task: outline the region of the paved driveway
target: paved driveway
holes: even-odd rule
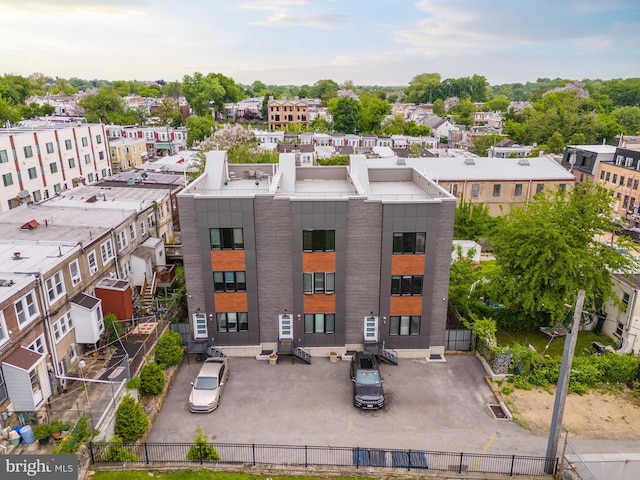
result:
[[[250,358],[231,358],[230,379],[225,388],[219,408],[210,414],[192,414],[186,406],[191,382],[201,366],[199,362],[184,363],[173,384],[148,438],[150,442],[191,442],[198,425],[212,441],[223,443],[248,443],[377,447],[462,452],[481,452],[487,447],[487,453],[545,456],[547,438],[532,434],[511,421],[495,419],[486,404],[496,402],[484,379],[485,373],[477,357],[466,355],[450,355],[445,363],[428,363],[420,360],[400,359],[399,366],[381,365],[387,405],[381,411],[361,411],[352,406],[352,385],[349,378],[349,362],[343,361],[332,363],[326,358],[314,358],[311,365],[290,362],[289,357],[282,357],[276,366]]]

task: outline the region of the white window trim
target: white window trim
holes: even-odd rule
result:
[[[38,305],[37,305],[35,292],[36,291],[32,290],[14,303],[14,307],[19,328],[21,330],[32,322],[37,318],[39,314]],[[33,304],[35,308],[34,313],[26,318],[26,320],[22,323],[20,323],[17,305],[21,304],[26,315],[29,315],[29,304],[25,301],[30,295],[33,300]]]
[[[35,352],[43,354],[47,354],[48,352],[46,345],[45,338],[44,340],[44,335],[41,335],[35,339],[27,348],[28,349]],[[37,344],[39,343],[39,349],[37,345]]]
[[[69,271],[72,283],[74,286],[80,283],[81,283],[82,280],[79,262],[77,259],[70,262],[69,267]],[[72,266],[75,265],[76,270],[76,274],[73,273]]]
[[[131,241],[135,240],[137,234],[136,233],[135,223],[133,223],[129,225],[129,235]]]
[[[116,234],[116,247],[118,252],[120,252],[125,249],[128,245],[127,234],[125,230],[123,230]]]
[[[64,277],[61,270],[60,270],[47,279],[45,283],[46,284],[47,294],[51,303],[55,302],[63,296],[66,292]],[[52,298],[51,292],[53,292],[53,296]]]
[[[0,331],[3,335],[4,333],[4,338],[0,337],[0,346],[4,345],[6,343],[10,340],[10,335],[8,330],[6,324],[3,311],[1,309],[0,311]]]
[[[88,265],[89,265],[90,274],[93,275],[98,272],[97,255],[95,250],[91,251],[87,256]],[[91,265],[91,257],[93,257],[94,261],[94,266]]]
[[[100,249],[102,262],[103,266],[107,264],[110,260],[114,258],[113,246],[110,239],[100,245]]]
[[[62,316],[52,325],[52,329],[55,343],[59,343],[63,338],[71,332],[74,328],[70,310]]]
[[[205,313],[194,313],[193,316],[193,339],[199,339],[208,338],[207,321],[207,317]]]

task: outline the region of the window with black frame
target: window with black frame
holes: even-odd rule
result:
[[[308,252],[326,251],[325,252],[335,251],[335,230],[303,230],[303,251]]]
[[[224,250],[228,249],[239,250],[244,250],[244,245],[243,228],[210,228],[210,246],[211,250]]]
[[[395,232],[393,235],[393,254],[425,254],[426,236],[426,232]]]
[[[305,334],[331,334],[335,333],[335,314],[331,313],[304,313],[304,330]]]
[[[217,331],[221,333],[235,333],[248,331],[248,312],[219,312],[216,317],[217,321]]]

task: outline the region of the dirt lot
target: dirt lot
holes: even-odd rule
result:
[[[563,418],[563,430],[568,429],[572,437],[577,438],[607,439],[614,440],[634,440],[638,439],[637,428],[640,423],[640,396],[635,396],[626,388],[619,393],[612,394],[604,391],[598,391],[580,396],[575,394],[568,395]],[[528,391],[516,389],[506,397],[506,403],[513,415],[515,421],[533,432],[548,435],[551,421],[556,390],[546,391],[540,388]]]

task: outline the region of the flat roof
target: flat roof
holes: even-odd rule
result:
[[[550,157],[546,156],[519,159],[510,158],[476,157],[472,158],[450,157],[436,157],[406,158],[405,162],[407,166],[411,166],[436,182],[445,181],[503,180],[507,181],[524,180],[551,180],[571,182],[575,181],[575,177]],[[397,157],[369,159],[367,164],[371,168],[388,168],[396,164]]]

